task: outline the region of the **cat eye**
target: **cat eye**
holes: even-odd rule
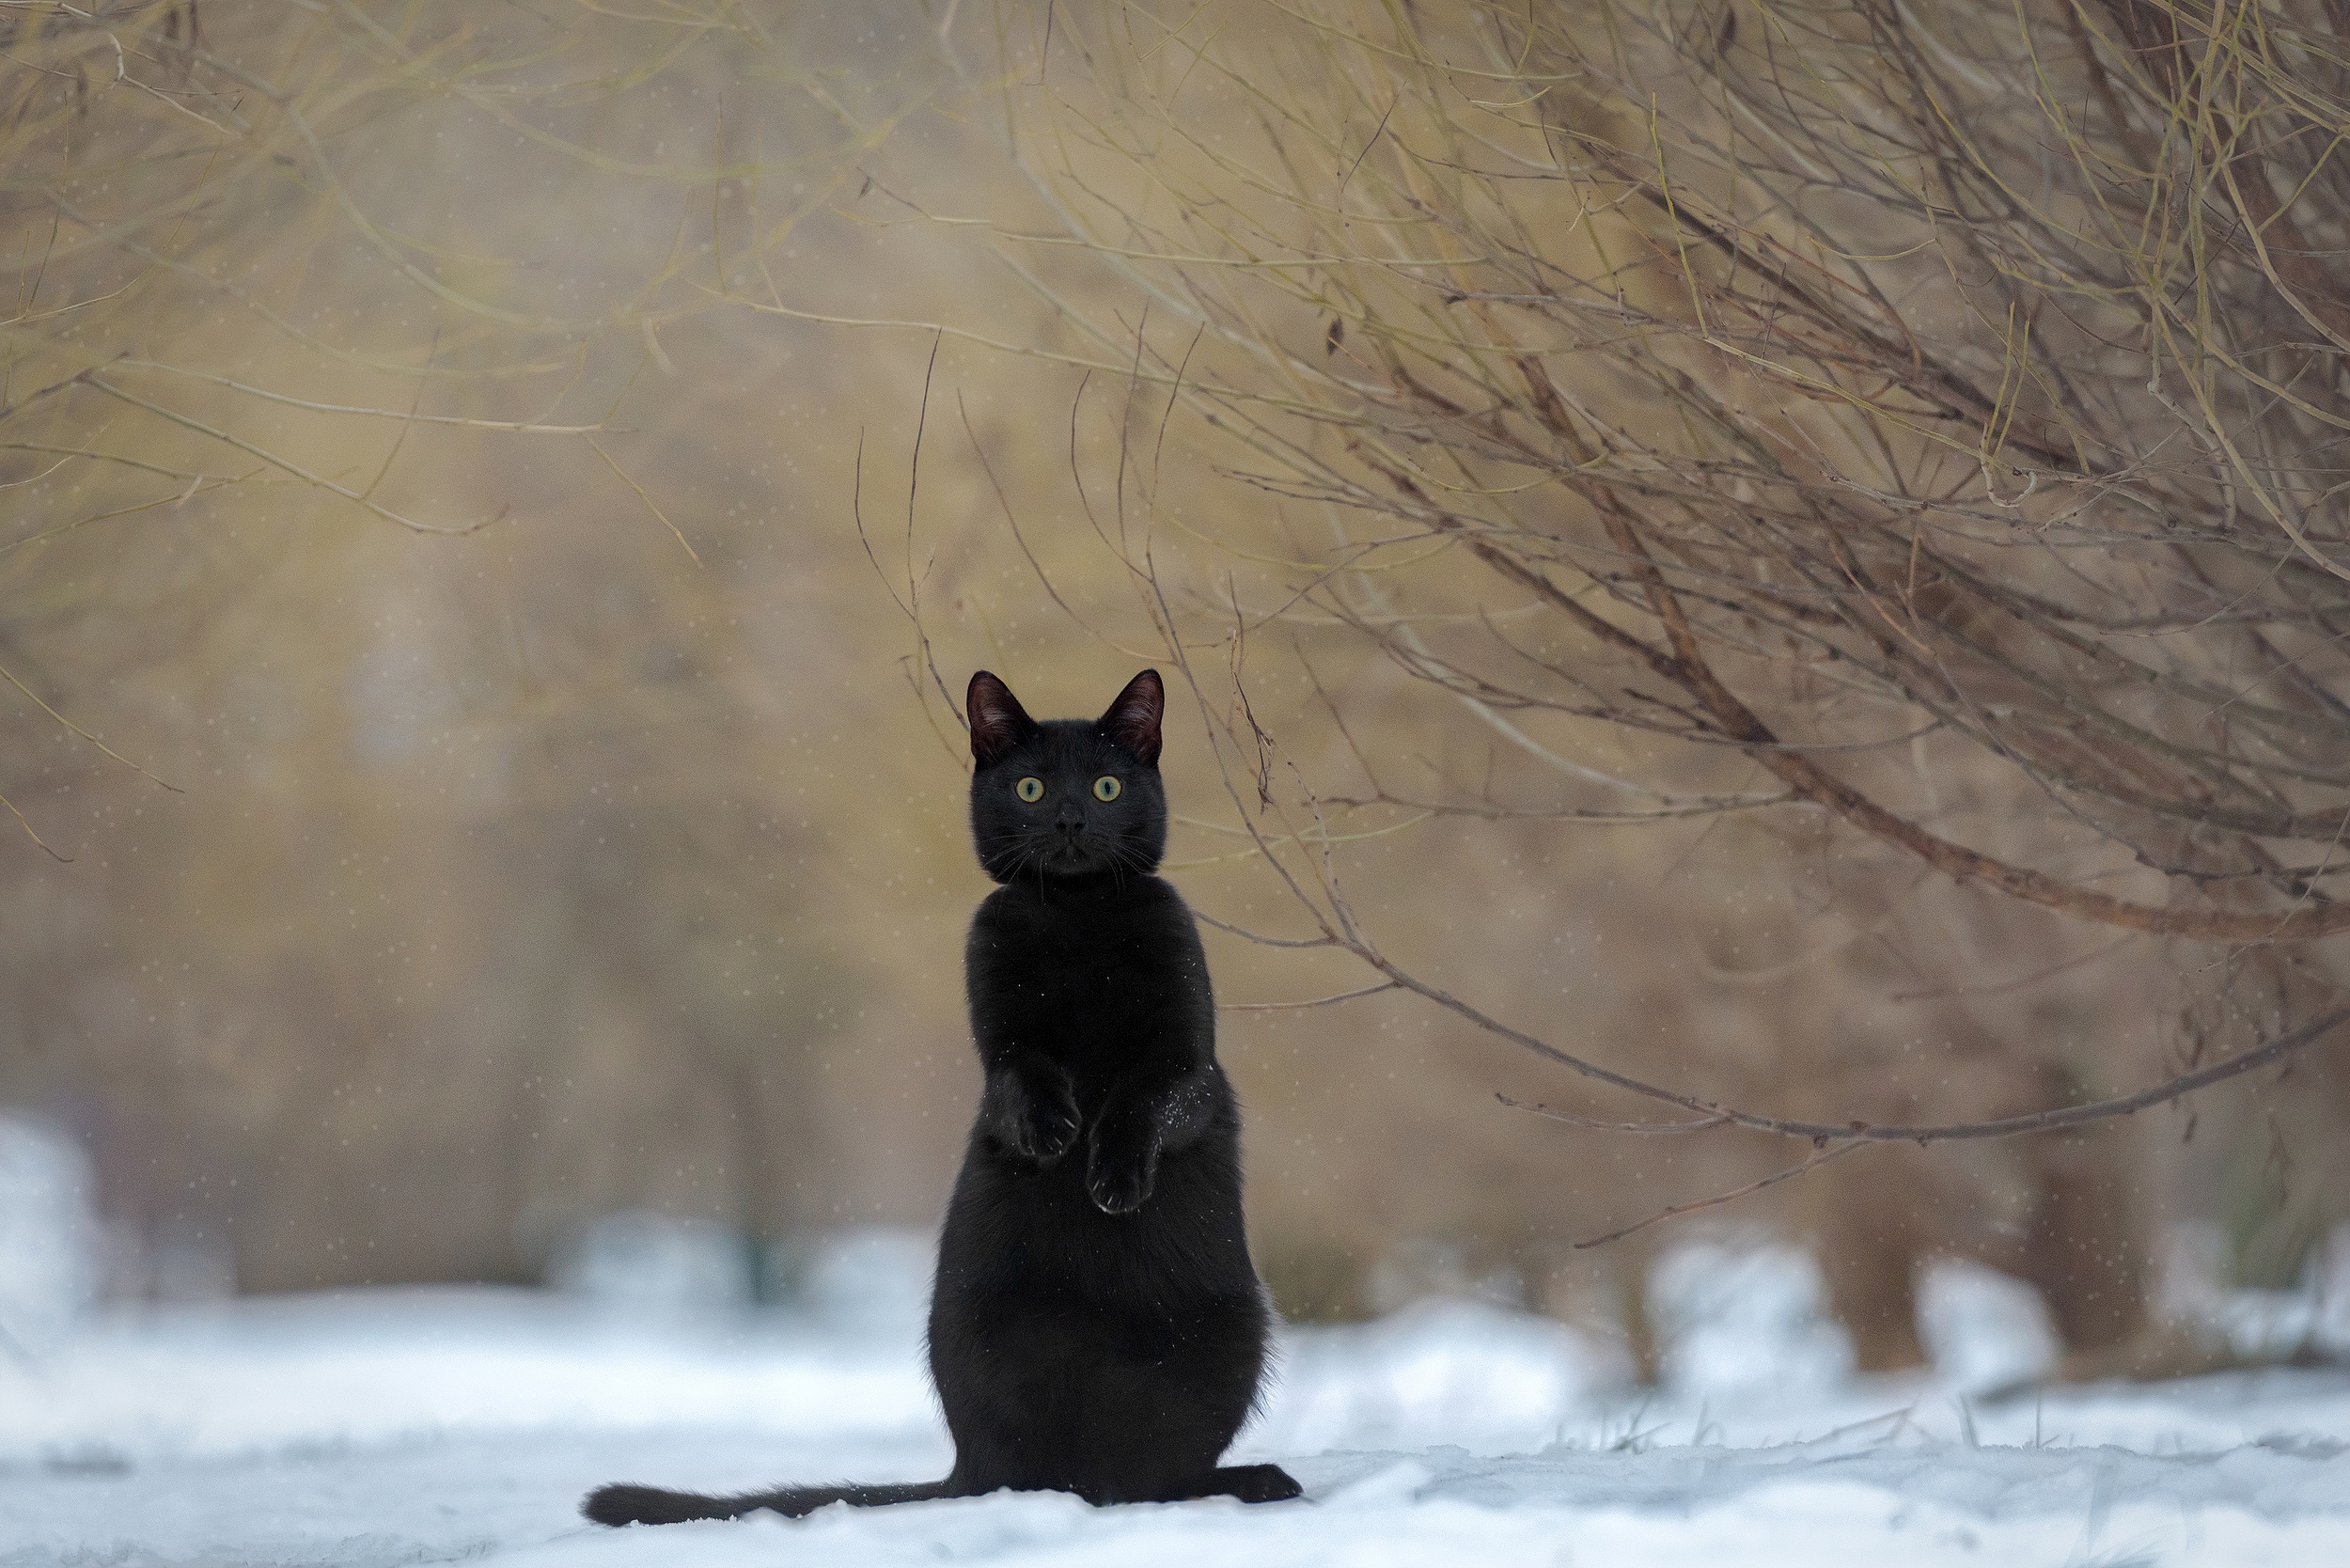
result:
[[[1015,792],[1021,801],[1030,803],[1040,800],[1045,792],[1045,787],[1042,779],[1034,776],[1023,776],[1015,786]]]
[[[1120,781],[1113,776],[1103,776],[1095,780],[1092,788],[1095,797],[1104,802],[1115,800],[1120,794],[1122,787]]]

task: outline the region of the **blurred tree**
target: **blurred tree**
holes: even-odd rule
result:
[[[2005,12],[1840,0],[1394,8],[1330,0],[1297,8],[1048,8],[1000,28],[1001,131],[1052,215],[1044,233],[998,227],[997,250],[1067,307],[1058,352],[1125,382],[1129,428],[1096,525],[1131,570],[1221,728],[1229,779],[1320,943],[1555,1065],[1671,1109],[1683,1132],[1737,1126],[1810,1145],[1790,1176],[1868,1145],[2049,1131],[2122,1114],[2291,1057],[2350,1019],[2341,964],[2350,798],[2350,264],[2345,263],[2350,72],[2327,0],[2049,0]],[[2125,1028],[2008,1033],[2016,1078],[2087,1109],[2002,1095],[2003,1114],[1952,1127],[1966,1096],[1910,1095],[1900,1117],[1863,1110],[1867,1058],[1828,1063],[1810,1113],[1649,1072],[1502,1018],[1449,976],[1402,958],[1343,886],[1334,845],[1442,823],[1578,823],[1747,817],[1782,849],[1746,875],[1818,882],[1837,900],[1948,886],[1911,938],[1913,978],[1961,928],[2034,932],[2054,975],[2112,949],[2142,977],[2187,967],[2183,1023],[2159,1053]],[[1312,776],[1291,767],[1321,742],[1251,707],[1282,644],[1327,650],[1341,632],[1394,672],[1324,696],[1347,760]],[[1152,489],[1175,409],[1278,524],[1162,504]],[[2142,1298],[2144,1242],[2120,1201],[2063,1199],[2047,1176],[2071,1251],[2129,1233],[2107,1272]],[[1040,270],[1073,244],[1147,309],[1110,309]],[[2294,1115],[2340,1121],[2339,1087],[2311,1105],[2265,1096],[2256,1144]],[[2315,1180],[2333,1215],[2350,1206],[2330,1165]],[[1484,742],[1435,741],[1462,714]]]
[[[160,1275],[263,1284],[528,1275],[589,1214],[651,1202],[773,1232],[936,1204],[966,1093],[953,935],[979,886],[959,829],[950,688],[979,662],[1074,713],[1150,659],[1194,677],[1201,729],[1171,745],[1179,878],[1205,911],[1311,947],[1213,942],[1251,1125],[1257,1230],[1286,1303],[1355,1312],[1422,1285],[1512,1279],[1529,1300],[1638,1293],[1637,1257],[1606,1280],[1567,1247],[1784,1169],[1778,1138],[1560,1137],[1490,1093],[1562,1105],[1556,1050],[1646,1084],[1826,1125],[2013,1116],[2229,1062],[2335,1007],[2331,837],[2342,815],[2330,483],[2339,355],[2322,324],[2340,209],[2311,139],[2341,95],[2306,7],[2201,13],[2049,5],[1996,21],[1931,8],[1218,7],[906,10],[300,5],[0,6],[0,236],[20,267],[0,398],[0,790],[30,832],[0,874],[0,1100],[44,1104],[92,1135],[111,1206]],[[2201,1161],[2264,1278],[2342,1209],[2324,1091],[2278,1097],[2264,1077],[2197,1101],[2212,1127],[2185,1156],[2122,1129],[1941,1152],[1897,1183],[1864,1154],[1794,1190],[1793,1222],[1998,1257],[2119,1224],[2109,1262],[2138,1287],[2150,1239],[2108,1195]],[[1905,1354],[1898,1289],[1845,1316]],[[2300,240],[2260,226],[2255,165]],[[859,474],[872,557],[846,524]]]
[[[47,1105],[91,1138],[137,1276],[267,1287],[379,1279],[531,1277],[576,1224],[617,1207],[661,1205],[770,1232],[807,1224],[835,1202],[812,1068],[862,981],[793,886],[814,839],[787,768],[778,706],[741,613],[787,505],[767,463],[712,463],[709,404],[677,392],[678,356],[730,346],[698,323],[793,253],[798,231],[928,80],[843,81],[813,63],[856,43],[807,19],[771,29],[737,7],[630,19],[589,5],[537,11],[328,3],[245,8],[156,2],[0,7],[0,244],[17,274],[0,350],[0,795],[21,838],[0,870],[0,1098]],[[777,369],[772,348],[733,386]]]

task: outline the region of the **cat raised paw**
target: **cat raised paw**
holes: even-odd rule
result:
[[[1089,1165],[1086,1186],[1094,1204],[1104,1213],[1114,1215],[1132,1214],[1150,1197],[1155,1178],[1159,1153],[1155,1138],[1116,1143],[1096,1139]]]
[[[1016,1123],[1013,1151],[1046,1166],[1056,1162],[1074,1146],[1082,1125],[1074,1104],[1064,1094],[1056,1098],[1033,1101]]]
[[[1012,1154],[1044,1167],[1056,1163],[1076,1144],[1083,1121],[1066,1084],[1035,1074],[1003,1072],[989,1074],[980,1113],[981,1121],[997,1142]]]

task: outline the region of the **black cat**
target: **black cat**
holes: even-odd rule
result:
[[[1257,1503],[1298,1497],[1298,1483],[1274,1464],[1220,1467],[1217,1462],[1256,1403],[1270,1315],[1244,1235],[1236,1101],[1214,1055],[1214,1011],[1203,951],[1187,905],[1154,871],[1165,848],[1167,806],[1157,769],[1164,689],[1155,670],[1136,675],[1099,720],[1032,721],[1001,680],[982,670],[969,682],[973,830],[981,865],[1001,886],[979,906],[964,961],[970,1017],[986,1086],[941,1238],[928,1334],[932,1371],[957,1452],[951,1475],[935,1483],[799,1487],[720,1498],[617,1483],[590,1494],[583,1512],[603,1525],[737,1516],[761,1508],[794,1516],[836,1501],[871,1505],[1018,1489],[1070,1491],[1096,1504],[1228,1496]]]

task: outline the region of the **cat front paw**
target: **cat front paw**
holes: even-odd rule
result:
[[[1020,1074],[1007,1071],[991,1074],[982,1097],[980,1123],[995,1145],[1016,1157],[1042,1166],[1055,1163],[1075,1145],[1083,1123],[1066,1086],[1042,1074]]]
[[[1064,1096],[1032,1101],[1025,1115],[1015,1119],[1010,1142],[1013,1152],[1042,1166],[1057,1162],[1073,1147],[1082,1126],[1074,1105]]]
[[[1106,1215],[1133,1214],[1149,1197],[1154,1184],[1158,1151],[1154,1140],[1126,1144],[1096,1143],[1088,1168],[1087,1187],[1093,1203]]]

